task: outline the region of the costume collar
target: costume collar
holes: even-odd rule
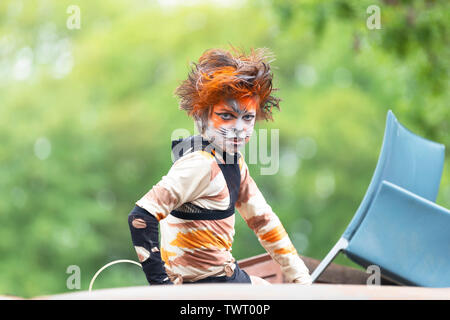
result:
[[[197,151],[202,150],[210,153],[217,159],[219,163],[226,164],[238,164],[241,156],[239,152],[233,153],[235,154],[225,152],[218,146],[204,137],[200,135],[195,135],[183,139],[173,140],[172,143],[173,163],[174,162],[184,155],[188,154],[188,153]]]

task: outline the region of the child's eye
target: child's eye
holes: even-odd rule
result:
[[[218,115],[224,120],[231,120],[233,117],[234,116],[229,113],[215,113]]]
[[[248,121],[252,120],[255,116],[250,114],[248,115],[243,116],[243,119],[247,121]]]

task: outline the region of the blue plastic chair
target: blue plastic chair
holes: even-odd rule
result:
[[[425,139],[411,132],[399,123],[393,113],[388,111],[385,133],[380,155],[371,183],[356,213],[340,239],[311,275],[314,283],[339,252],[343,251],[350,259],[364,267],[371,265],[379,266],[384,277],[399,284],[438,287],[450,286],[450,211],[434,203],[438,193],[444,162],[445,146]]]

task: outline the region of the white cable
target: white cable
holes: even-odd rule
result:
[[[131,260],[121,259],[123,260],[116,260],[109,263],[104,266],[97,271],[91,281],[89,287],[89,292],[91,292],[94,282],[98,275],[105,269],[112,265],[120,263],[130,263],[135,264],[141,267],[142,267],[141,264],[135,261]]]

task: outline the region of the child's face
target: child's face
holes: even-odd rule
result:
[[[205,132],[209,140],[224,150],[229,153],[235,153],[248,142],[253,132],[253,129],[255,124],[256,112],[258,104],[258,99],[254,97],[244,97],[246,98],[234,99],[227,99],[219,103],[214,106],[211,114],[208,119],[208,125]]]

